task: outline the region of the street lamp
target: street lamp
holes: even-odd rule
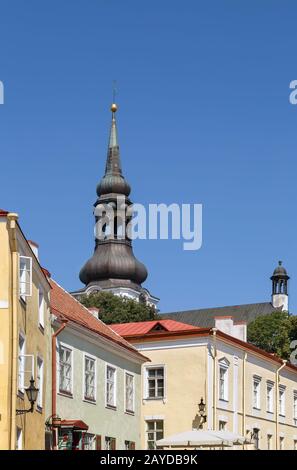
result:
[[[201,429],[203,428],[203,424],[206,423],[207,419],[207,417],[205,413],[206,405],[204,402],[202,397],[201,396],[201,400],[199,404],[198,403],[199,411],[199,412],[201,419],[199,426],[200,430]]]
[[[30,386],[25,389],[27,396],[28,399],[31,405],[32,406],[28,409],[17,409],[16,411],[17,415],[18,415],[30,412],[32,413],[34,409],[34,403],[36,402],[39,390],[39,389],[35,387],[33,377],[31,377],[30,384]]]

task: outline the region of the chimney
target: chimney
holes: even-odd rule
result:
[[[237,322],[234,322],[233,332],[233,336],[243,341],[247,342],[247,322],[245,321],[241,321]]]
[[[99,308],[95,307],[91,307],[87,309],[89,310],[89,312],[97,319],[99,319]]]
[[[35,242],[31,240],[27,240],[34,254],[39,261],[39,252],[38,254],[39,245]]]
[[[247,323],[243,321],[241,322],[234,322],[234,318],[231,316],[219,316],[215,317],[215,327],[222,332],[234,337],[238,339],[246,342],[247,340]]]

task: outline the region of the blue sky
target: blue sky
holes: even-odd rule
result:
[[[296,53],[297,41],[296,19],[297,5],[295,1],[196,1],[83,0],[20,1],[11,0],[1,4],[0,25],[0,78],[5,88],[5,104],[0,107],[0,148],[1,168],[0,207],[19,213],[25,235],[39,243],[42,263],[66,289],[72,290],[79,287],[78,272],[93,250],[93,226],[92,205],[96,198],[95,189],[104,169],[109,128],[112,81],[116,78],[118,85],[118,123],[123,171],[132,187],[132,201],[145,203],[203,203],[203,247],[197,252],[183,251],[181,241],[135,241],[135,253],[148,267],[149,277],[145,285],[159,298],[161,311],[230,305],[270,300],[271,289],[269,277],[278,260],[282,259],[290,274],[290,311],[297,312],[297,288],[296,149],[297,107],[289,103],[289,83],[297,77]]]

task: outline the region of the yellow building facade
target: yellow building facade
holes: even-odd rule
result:
[[[50,364],[51,358],[50,345],[51,332],[49,308],[49,298],[50,286],[38,260],[38,246],[32,242],[28,242],[19,226],[17,214],[0,210],[0,449],[45,449],[45,423],[50,413],[50,392],[51,388],[50,373]],[[39,391],[33,412],[21,412],[31,408],[25,390],[30,384],[32,376]]]
[[[157,440],[197,428],[202,424],[198,408],[198,404],[202,397],[205,404],[206,423],[203,423],[203,429],[226,430],[248,438],[252,444],[247,445],[246,449],[297,450],[297,368],[241,340],[215,329],[201,329],[184,325],[184,331],[181,323],[161,320],[158,326],[152,321],[152,330],[143,334],[143,326],[115,325],[115,330],[134,345],[141,353],[150,358],[150,362],[143,365],[142,382],[142,445],[144,449],[155,448]]]

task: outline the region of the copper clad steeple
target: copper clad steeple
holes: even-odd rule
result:
[[[112,117],[105,172],[103,177],[97,187],[97,192],[98,198],[95,204],[95,219],[97,224],[102,216],[98,216],[96,209],[108,205],[114,208],[115,218],[112,228],[106,224],[103,227],[103,236],[99,238],[96,234],[95,245],[95,250],[93,255],[86,263],[81,270],[79,276],[81,281],[86,285],[86,289],[92,288],[92,290],[100,289],[129,288],[141,293],[143,289],[141,285],[147,277],[147,271],[144,265],[135,258],[132,248],[132,241],[127,237],[126,230],[127,223],[131,220],[131,216],[127,215],[127,210],[132,204],[129,198],[130,190],[130,186],[124,177],[122,172],[115,114],[118,108],[114,103],[111,107]],[[124,207],[125,215],[123,224],[121,213],[122,207]],[[121,200],[121,211],[118,205],[118,200]]]

